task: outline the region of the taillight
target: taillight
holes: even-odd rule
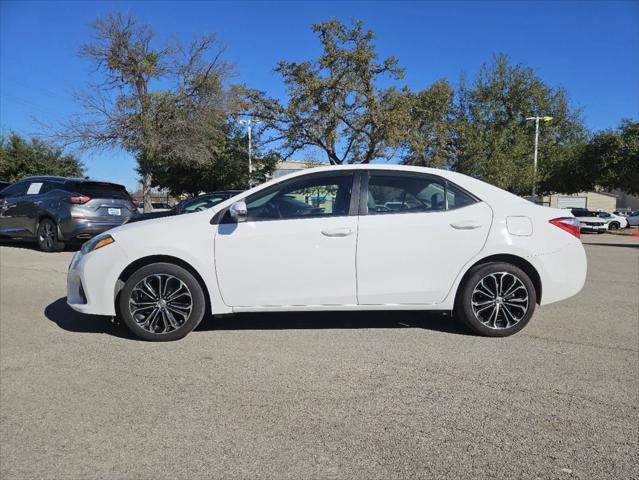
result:
[[[83,195],[78,195],[67,198],[67,201],[73,204],[84,204],[90,201],[91,199],[90,197]]]
[[[578,238],[580,238],[580,222],[576,218],[572,217],[561,217],[550,220],[550,223],[573,235]]]

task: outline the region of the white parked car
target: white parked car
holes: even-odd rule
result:
[[[586,209],[578,208],[574,208],[569,210],[580,223],[580,231],[585,232],[605,233],[608,229],[608,222],[604,219],[599,217],[597,213]]]
[[[598,217],[606,221],[608,230],[615,230],[622,229],[628,227],[628,221],[626,217],[612,213],[607,212],[603,211],[598,211],[597,214]]]
[[[67,275],[68,303],[75,310],[90,314],[118,316],[136,336],[148,340],[173,340],[183,337],[197,326],[206,314],[266,311],[401,310],[449,310],[477,333],[490,336],[507,336],[524,328],[537,306],[559,301],[580,292],[585,280],[587,264],[577,221],[560,210],[539,206],[483,182],[458,173],[421,167],[357,165],[315,168],[280,177],[224,201],[204,211],[128,224],[90,240],[73,258]],[[392,202],[392,209],[377,208]]]

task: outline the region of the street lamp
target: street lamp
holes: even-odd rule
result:
[[[245,120],[240,118],[239,123],[243,125],[247,125],[248,137],[248,152],[249,174],[249,189],[251,186],[252,162],[252,126],[261,123],[261,121],[252,119]]]
[[[539,124],[540,120],[545,122],[549,122],[553,120],[553,117],[549,116],[537,116],[533,117],[527,117],[526,119],[527,121],[534,120],[535,122],[535,132],[534,155],[533,175],[532,192],[532,196],[535,197],[536,195],[536,179],[538,156],[538,150],[539,128]]]

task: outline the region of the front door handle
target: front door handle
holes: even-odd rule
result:
[[[345,237],[353,234],[354,233],[354,229],[346,227],[341,227],[343,228],[326,229],[321,231],[321,232],[324,236],[331,237]]]
[[[472,220],[462,220],[464,221],[454,222],[450,224],[454,229],[463,230],[471,230],[479,228],[482,226],[482,223],[478,221]]]

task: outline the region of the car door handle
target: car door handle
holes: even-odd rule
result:
[[[454,229],[463,230],[471,230],[479,228],[482,226],[482,223],[478,221],[472,220],[462,220],[464,221],[454,222],[450,224]]]
[[[331,237],[343,237],[351,235],[354,233],[354,229],[346,227],[341,227],[343,228],[327,229],[321,231],[321,232],[324,236]]]

